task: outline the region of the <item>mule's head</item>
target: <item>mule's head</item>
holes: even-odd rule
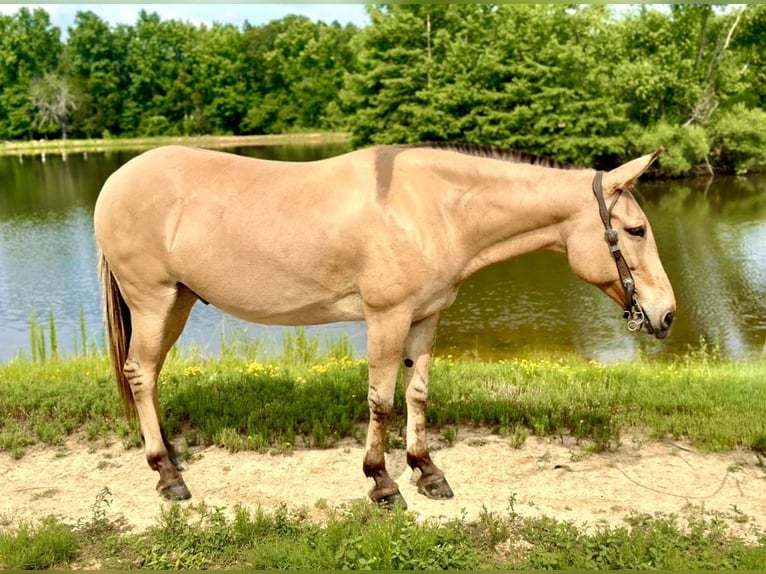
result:
[[[600,186],[604,201],[600,212],[597,194],[591,191],[581,210],[572,218],[565,241],[570,267],[582,279],[597,286],[624,308],[630,330],[645,329],[658,338],[664,338],[667,334],[674,317],[676,306],[673,291],[660,259],[651,227],[646,216],[630,192],[631,188],[661,152],[661,150],[629,162],[603,174]],[[620,272],[618,260],[624,259],[624,267]],[[609,226],[615,232],[606,232]]]

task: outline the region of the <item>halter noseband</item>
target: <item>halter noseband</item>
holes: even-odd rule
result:
[[[605,228],[605,238],[611,253],[615,261],[620,281],[626,293],[626,301],[622,317],[627,320],[627,327],[630,332],[640,331],[644,326],[651,335],[654,330],[650,322],[644,313],[635,295],[635,282],[629,267],[622,254],[618,242],[618,233],[611,225],[612,211],[622,194],[622,190],[618,189],[608,209],[603,196],[602,181],[604,172],[598,170],[593,181],[593,191],[598,203],[600,216]]]

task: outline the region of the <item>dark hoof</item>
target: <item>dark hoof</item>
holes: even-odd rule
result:
[[[381,508],[388,509],[392,509],[396,506],[400,506],[402,510],[407,510],[407,504],[404,498],[398,490],[391,494],[383,496],[375,500],[374,500]]]
[[[182,478],[178,478],[178,479],[163,486],[158,485],[158,490],[160,494],[164,499],[172,501],[181,501],[190,499],[192,495]]]
[[[454,494],[451,488],[444,477],[435,481],[418,487],[418,492],[426,496],[431,499],[443,500],[453,498]]]

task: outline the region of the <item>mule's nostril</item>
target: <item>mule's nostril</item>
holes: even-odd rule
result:
[[[668,312],[663,318],[663,325],[665,328],[669,328],[673,322],[674,316],[672,312]]]

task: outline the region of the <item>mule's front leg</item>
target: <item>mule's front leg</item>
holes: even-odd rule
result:
[[[435,335],[439,315],[433,315],[412,325],[405,344],[404,363],[404,377],[406,393],[407,415],[407,462],[412,469],[421,471],[417,483],[419,492],[432,499],[448,499],[454,496],[453,492],[446,480],[443,473],[433,462],[429,453],[426,434],[426,413],[428,394],[430,355]]]
[[[370,415],[363,469],[366,476],[373,479],[375,484],[368,494],[372,500],[383,505],[399,504],[406,508],[406,503],[399,490],[397,483],[390,477],[385,464],[385,443],[386,425],[394,405],[395,389],[402,352],[409,325],[409,317],[396,314],[367,317],[369,373],[369,384],[368,399]]]

